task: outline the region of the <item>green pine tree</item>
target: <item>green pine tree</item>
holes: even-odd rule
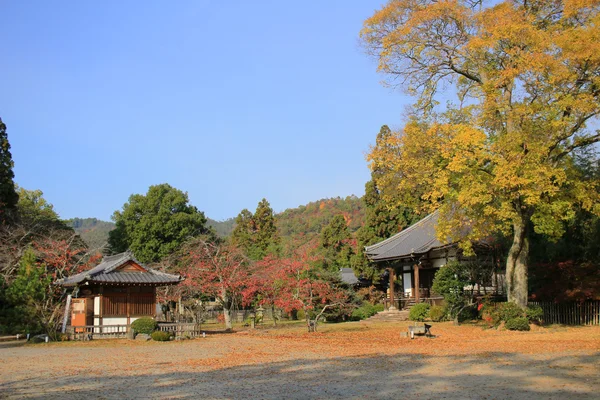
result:
[[[277,232],[277,228],[275,224],[275,219],[273,210],[267,200],[263,198],[259,203],[253,217],[255,232],[255,239],[254,241],[255,253],[253,258],[260,259],[269,254],[278,253],[279,239]]]
[[[13,169],[14,165],[10,151],[10,145],[6,130],[6,126],[0,118],[0,224],[6,224],[14,218],[14,212],[16,208],[18,200],[18,195],[15,189]]]
[[[236,218],[236,224],[231,237],[232,243],[242,248],[248,257],[254,260],[259,260],[270,254],[279,254],[280,250],[280,242],[275,221],[274,213],[268,201],[263,198],[258,204],[257,209],[253,215],[248,209],[243,209]]]
[[[243,209],[235,219],[235,226],[232,232],[231,236],[231,240],[233,244],[243,249],[247,254],[252,245],[253,239],[254,227],[253,214],[247,209]]]
[[[324,266],[326,270],[333,271],[337,271],[341,268],[351,267],[351,261],[353,258],[353,251],[350,243],[351,235],[348,229],[346,221],[342,214],[335,215],[328,225],[324,227],[321,233],[321,245],[324,250]]]

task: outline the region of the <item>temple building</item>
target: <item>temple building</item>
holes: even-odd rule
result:
[[[436,229],[439,218],[439,212],[435,211],[418,222],[387,239],[365,248],[365,252],[370,261],[379,263],[390,271],[390,289],[391,305],[397,304],[401,309],[405,303],[427,301],[432,303],[441,298],[431,291],[434,277],[436,272],[451,260],[468,261],[475,261],[492,265],[494,261],[493,253],[488,245],[481,244],[477,246],[477,257],[464,257],[457,243],[441,242],[436,236]],[[494,272],[485,284],[469,289],[481,292],[493,292],[503,284],[503,278]],[[402,279],[402,287],[398,290],[400,299],[394,297],[396,276]]]
[[[103,258],[100,264],[90,270],[59,280],[57,284],[72,289],[71,324],[74,328],[80,327],[127,326],[136,319],[142,317],[156,317],[157,311],[156,288],[160,286],[175,285],[183,280],[181,276],[169,274],[148,268],[137,260],[129,250],[127,252]],[[94,332],[103,331],[95,328]]]

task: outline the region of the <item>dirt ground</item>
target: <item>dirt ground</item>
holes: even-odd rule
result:
[[[21,345],[0,344],[0,398],[48,399],[53,398],[149,398],[172,399],[202,398],[207,399],[299,399],[356,398],[395,399],[407,397],[425,399],[600,399],[600,327],[563,327],[535,328],[530,332],[485,330],[477,326],[454,326],[450,323],[433,324],[432,332],[438,337],[430,339],[421,336],[413,340],[399,337],[409,323],[356,323],[323,325],[318,333],[308,335],[301,326],[272,329],[246,330],[228,334],[213,334],[194,340],[167,343],[118,340]]]

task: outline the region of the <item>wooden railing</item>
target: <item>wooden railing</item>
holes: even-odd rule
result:
[[[158,323],[158,330],[169,333],[176,338],[194,338],[202,336],[201,324],[187,323]]]
[[[113,339],[118,339],[129,338],[130,325],[114,325],[92,326],[67,326],[66,333],[71,340]],[[168,332],[176,338],[194,338],[202,336],[202,332],[200,324],[188,323],[163,323],[159,322],[157,330]]]
[[[127,338],[130,327],[130,325],[102,325],[98,326],[90,325],[84,326],[67,326],[65,334],[66,333],[71,340],[81,340],[104,339]]]

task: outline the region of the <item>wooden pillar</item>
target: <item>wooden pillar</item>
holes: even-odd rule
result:
[[[389,310],[396,310],[395,304],[394,293],[395,289],[394,287],[395,275],[394,270],[393,268],[389,268],[389,279],[390,299],[390,305]]]
[[[130,286],[127,286],[126,306],[127,320],[127,325],[130,325],[131,321],[130,320]]]
[[[420,269],[418,264],[414,264],[414,275],[415,295],[415,303],[419,303],[420,299],[419,282],[419,269]]]
[[[103,300],[104,296],[103,291],[103,286],[100,286],[99,289],[99,324],[100,326],[103,325]]]

